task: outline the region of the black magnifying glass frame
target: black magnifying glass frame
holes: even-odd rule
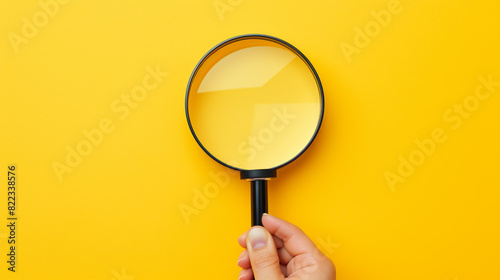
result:
[[[277,176],[277,169],[286,165],[295,160],[307,150],[317,135],[322,123],[324,112],[324,94],[322,85],[318,74],[306,56],[291,44],[278,38],[272,36],[260,34],[246,34],[230,38],[218,44],[206,53],[198,63],[190,76],[186,91],[185,106],[185,112],[189,128],[196,141],[203,151],[213,159],[222,165],[235,170],[240,171],[240,178],[251,182],[251,226],[259,225],[262,226],[262,217],[263,213],[268,213],[267,181]],[[310,140],[299,153],[287,161],[272,168],[247,170],[232,166],[220,160],[208,151],[197,136],[194,130],[189,114],[189,93],[191,89],[192,83],[203,64],[210,56],[222,48],[230,44],[247,39],[257,39],[270,41],[281,45],[296,54],[308,67],[313,75],[318,87],[318,91],[320,96],[320,114],[316,128]]]

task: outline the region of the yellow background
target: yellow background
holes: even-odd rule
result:
[[[455,128],[442,115],[474,94],[480,76],[500,81],[499,1],[458,1],[400,0],[400,10],[385,27],[371,30],[373,37],[355,53],[346,56],[340,46],[355,45],[356,30],[374,23],[373,11],[377,12],[395,3],[387,0],[353,1],[228,1],[105,1],[85,0],[59,4],[59,11],[15,48],[11,42],[12,33],[22,36],[24,19],[43,21],[43,10],[38,1],[3,1],[0,5],[0,138],[0,168],[3,172],[0,195],[0,279],[113,279],[117,280],[190,279],[238,279],[236,260],[241,251],[235,239],[250,226],[249,185],[232,172],[228,186],[213,189],[208,202],[186,219],[180,212],[180,205],[192,207],[198,191],[216,182],[211,175],[229,171],[205,155],[191,136],[184,115],[185,90],[189,76],[199,59],[214,45],[230,37],[248,33],[270,34],[292,43],[310,59],[322,79],[326,101],[325,121],[315,142],[301,158],[279,171],[279,177],[269,183],[269,212],[299,225],[336,264],[339,279],[406,280],[417,279],[455,280],[478,279],[500,279],[499,159],[500,155],[500,86]],[[86,138],[81,131],[95,129],[107,118],[115,128],[75,167],[59,181],[53,169],[53,162],[64,164],[68,146],[74,148]],[[7,209],[7,166],[15,163],[18,187],[17,272],[7,272]],[[442,129],[447,136],[412,174],[391,188],[385,178],[386,171],[398,174],[399,156],[406,158],[418,148],[414,140],[429,138],[435,129]],[[170,73],[126,116],[112,111],[111,105],[143,82],[148,67]]]

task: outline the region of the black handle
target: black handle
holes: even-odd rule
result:
[[[252,226],[258,225],[262,226],[262,216],[264,213],[268,213],[267,192],[267,180],[252,180],[251,183],[251,218]]]

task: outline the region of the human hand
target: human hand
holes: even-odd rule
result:
[[[242,252],[238,260],[238,264],[242,269],[238,280],[251,280],[254,275],[256,280],[336,280],[334,263],[321,252],[300,228],[288,222],[265,213],[262,218],[263,227],[259,226],[255,226],[238,238],[239,244],[247,250]]]

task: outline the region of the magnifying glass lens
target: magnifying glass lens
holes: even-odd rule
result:
[[[239,40],[233,40],[218,46],[201,61],[192,77],[188,95],[188,114],[193,132],[201,146],[218,161],[235,169],[244,170],[271,169],[279,167],[292,160],[305,150],[316,134],[322,117],[322,96],[321,87],[309,63],[295,50],[278,41],[259,38],[246,37]]]

